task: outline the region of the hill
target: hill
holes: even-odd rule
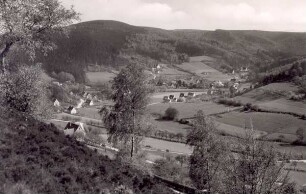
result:
[[[80,81],[84,81],[84,75],[80,75],[81,70],[97,71],[101,71],[101,67],[105,67],[109,66],[115,69],[132,61],[137,61],[145,64],[151,66],[159,62],[176,63],[180,63],[184,62],[191,56],[196,56],[205,55],[220,59],[221,67],[229,70],[233,68],[237,69],[243,66],[251,66],[266,61],[272,61],[276,59],[305,55],[306,45],[306,33],[273,32],[255,31],[242,31],[220,30],[211,31],[195,30],[166,30],[154,28],[134,26],[115,21],[102,20],[85,22],[69,26],[70,32],[69,38],[54,35],[54,40],[58,47],[46,57],[40,56],[37,61],[43,62],[48,72],[55,72],[66,71],[72,73]]]
[[[107,157],[99,155],[96,151],[90,149],[81,143],[72,138],[67,137],[53,125],[46,124],[29,118],[13,115],[0,116],[0,140],[1,144],[0,149],[0,193],[102,193],[114,193],[122,188],[127,188],[136,193],[156,193],[167,192],[167,189],[155,181],[147,174],[130,166],[111,160]]]

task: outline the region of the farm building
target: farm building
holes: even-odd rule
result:
[[[80,99],[79,103],[78,103],[76,108],[82,108],[83,105],[85,101],[82,99]]]
[[[188,95],[188,97],[194,97],[195,95],[195,93],[191,92],[189,92]]]
[[[177,102],[177,98],[173,98],[172,100],[171,98],[171,102]]]
[[[64,129],[65,136],[66,135],[73,135],[77,133],[83,135],[87,134],[86,133],[84,126],[84,124],[80,122],[72,123],[73,122],[68,122]]]
[[[53,103],[55,107],[59,107],[60,105],[60,103],[56,98]]]
[[[72,114],[76,114],[77,113],[76,109],[72,106],[69,106],[67,110],[68,113]]]
[[[87,106],[93,106],[94,105],[93,100],[87,99],[85,103]]]

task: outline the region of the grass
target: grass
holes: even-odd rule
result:
[[[265,86],[258,88],[255,89],[240,96],[235,97],[234,99],[239,100],[243,103],[259,103],[268,102],[274,100],[275,100],[286,97],[286,95],[288,95],[290,91],[297,91],[298,87],[290,83],[272,83]]]
[[[205,78],[211,81],[217,80],[226,81],[224,80],[229,80],[231,77],[207,65],[203,62],[201,61],[206,61],[210,62],[213,61],[213,58],[207,58],[207,56],[199,56],[197,57],[192,57],[190,58],[190,62],[187,62],[177,66],[177,67],[181,69],[197,75]],[[208,75],[203,74],[205,73],[208,73]]]
[[[250,119],[252,119],[253,126],[255,130],[265,131],[269,133],[274,133],[295,134],[296,130],[300,127],[305,128],[306,126],[306,121],[302,120],[290,115],[278,114],[272,113],[252,112],[248,113],[242,112],[231,112],[224,114],[220,115],[217,119],[217,121],[227,124],[243,128],[246,124],[246,127],[250,128]]]
[[[104,83],[108,82],[113,79],[116,75],[114,72],[87,72],[86,75],[90,82],[94,84],[95,83]]]
[[[167,121],[161,121],[152,119],[151,124],[152,122],[152,124],[156,130],[160,130],[167,131],[171,133],[181,133],[185,135],[187,134],[188,130],[192,129],[191,128],[190,126],[178,123],[179,122]]]
[[[258,104],[259,108],[261,108],[267,110],[277,111],[284,112],[291,112],[299,114],[306,114],[305,109],[306,111],[306,106],[305,102],[301,102],[288,100],[283,98],[279,99],[277,99],[272,101],[266,102],[265,102]]]
[[[179,119],[184,118],[190,118],[194,117],[194,116],[198,110],[203,110],[206,115],[209,115],[227,111],[229,108],[223,105],[218,104],[211,102],[205,102],[189,103],[185,103],[181,102],[183,103],[162,103],[154,104],[148,107],[149,112],[151,113],[155,113],[163,115],[165,111],[168,107],[172,107],[177,109],[179,111],[179,115],[178,117]]]

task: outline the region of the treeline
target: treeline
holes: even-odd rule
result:
[[[287,70],[281,70],[278,72],[274,72],[266,74],[260,78],[259,79],[259,83],[262,85],[266,85],[274,82],[291,81],[297,76],[297,77],[301,77],[305,75],[306,71],[306,61],[302,61],[304,62],[296,62]]]

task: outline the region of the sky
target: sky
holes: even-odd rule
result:
[[[255,30],[278,31],[306,32],[306,0],[61,0],[64,6],[69,7],[73,5],[76,11],[81,14],[81,21],[100,20],[115,20],[138,26],[146,26],[167,29],[190,29],[213,30],[217,29],[238,30]]]

